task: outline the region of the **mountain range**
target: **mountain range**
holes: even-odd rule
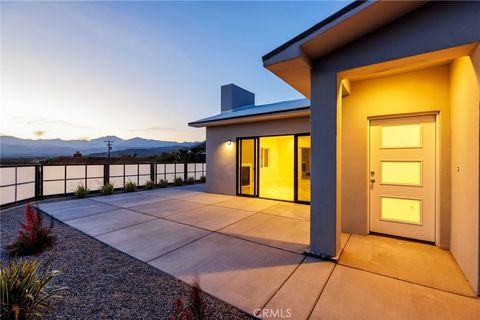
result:
[[[112,152],[116,152],[124,150],[158,149],[152,152],[163,150],[173,150],[183,148],[191,148],[201,142],[184,142],[166,141],[140,138],[124,139],[114,136],[107,136],[89,140],[73,140],[51,139],[40,139],[36,140],[28,139],[23,139],[11,136],[0,136],[0,155],[5,158],[18,157],[40,157],[63,156],[71,156],[77,151],[85,155],[105,153],[107,149],[105,141],[109,140],[113,141]]]

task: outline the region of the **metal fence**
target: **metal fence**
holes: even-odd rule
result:
[[[147,181],[153,181],[157,183],[162,180],[172,183],[177,176],[185,180],[189,177],[193,177],[197,181],[207,173],[205,163],[137,163],[135,164],[79,164],[57,165],[8,165],[0,167],[0,206],[5,206],[24,201],[39,199],[50,196],[71,195],[79,185],[87,186],[90,190],[95,191],[104,184],[111,183],[115,189],[124,188],[126,183],[133,182],[140,187],[144,186]]]

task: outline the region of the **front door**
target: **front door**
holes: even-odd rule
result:
[[[436,135],[435,114],[426,116],[404,117],[376,120],[370,120],[370,159],[369,174],[370,196],[370,231],[434,242],[435,238],[435,197]]]

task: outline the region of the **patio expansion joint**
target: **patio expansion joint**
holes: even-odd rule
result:
[[[132,227],[136,226],[153,221],[154,220],[156,220],[153,218],[148,220],[136,223],[131,224],[127,226],[122,227],[106,232],[94,235],[93,236],[94,238],[105,235],[110,233],[115,232]]]
[[[330,273],[318,296],[311,310],[310,311],[308,316],[307,319],[311,319],[310,318],[323,293],[334,272],[336,267],[337,267],[337,263],[336,262]]]
[[[268,304],[276,295],[281,289],[288,281],[297,270],[307,257],[305,255],[302,260],[300,262],[285,280],[281,284],[278,288],[273,294],[261,308],[262,309],[264,309]]]
[[[146,261],[144,261],[148,264],[154,260],[158,259],[166,255],[183,248],[193,243],[213,234],[215,232],[209,231],[211,232],[207,233],[204,235],[194,239],[191,241],[181,246],[166,252],[158,256]],[[154,266],[151,266],[159,270],[162,270]]]
[[[352,266],[344,264],[338,261],[336,264],[344,267],[364,272],[376,275],[383,277],[392,279],[419,286],[451,294],[467,298],[478,300],[480,299],[478,296],[472,296],[463,294],[442,289],[419,283],[418,283],[404,279],[391,276],[371,271]]]

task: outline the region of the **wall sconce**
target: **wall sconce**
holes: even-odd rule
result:
[[[227,140],[227,144],[229,147],[232,143],[232,141],[231,140]]]

